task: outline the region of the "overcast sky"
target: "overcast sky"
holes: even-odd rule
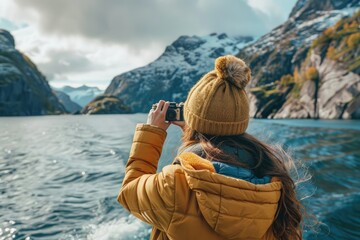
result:
[[[215,32],[220,33],[224,32],[230,35],[248,35],[259,37],[286,20],[296,0],[126,0],[0,0],[0,27],[9,30],[15,36],[17,48],[29,56],[46,76],[52,86],[60,86],[65,85],[78,86],[84,84],[106,88],[114,76],[137,67],[143,66],[157,58],[164,51],[165,47],[182,35],[205,35]]]

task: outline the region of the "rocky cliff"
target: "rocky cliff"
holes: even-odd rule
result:
[[[15,42],[13,36],[8,31],[0,29],[0,116],[19,116],[34,115],[57,114],[61,114],[66,112],[65,108],[54,94],[45,78],[29,58],[15,49]]]
[[[359,52],[360,34],[358,26],[360,25],[360,12],[355,12],[352,16],[343,18],[335,24],[327,28],[314,40],[306,53],[305,57],[295,69],[289,74],[283,76],[277,81],[267,84],[257,86],[250,89],[252,102],[251,113],[252,116],[262,118],[311,118],[334,119],[360,119],[360,65]]]
[[[251,37],[230,37],[225,34],[218,34],[214,33],[204,37],[192,36],[182,36],[165,49],[165,52],[157,59],[148,65],[119,75],[114,78],[104,93],[115,95],[122,99],[126,105],[130,106],[134,112],[148,112],[152,105],[162,99],[179,102],[185,100],[189,90],[201,76],[210,70],[214,68],[214,59],[221,55],[228,54],[235,54],[245,45],[253,40]]]
[[[237,56],[241,58],[246,59],[252,70],[253,74],[253,78],[250,84],[251,87],[268,84],[280,79],[284,75],[293,73],[296,67],[300,67],[301,63],[306,57],[309,49],[314,41],[324,30],[333,25],[339,20],[352,14],[360,5],[359,1],[355,0],[344,0],[340,1],[332,0],[298,0],[291,13],[287,21],[259,39],[255,42],[243,48]]]

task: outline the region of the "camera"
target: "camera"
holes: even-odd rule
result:
[[[170,102],[169,106],[167,110],[165,120],[168,121],[184,121],[183,112],[183,105],[185,104],[181,103],[179,104],[175,102]],[[157,104],[153,104],[152,108],[156,110]]]

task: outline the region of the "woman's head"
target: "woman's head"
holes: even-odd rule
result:
[[[184,106],[184,118],[187,125],[194,130],[206,134],[216,135],[220,136],[225,135],[237,135],[245,132],[248,125],[249,117],[249,103],[245,88],[249,82],[251,77],[251,71],[243,60],[230,55],[217,58],[215,62],[215,69],[209,72],[202,77],[190,91]]]

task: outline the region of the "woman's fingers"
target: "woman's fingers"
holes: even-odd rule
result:
[[[156,112],[160,112],[162,109],[165,102],[164,100],[160,100],[157,105],[157,107],[155,111]]]
[[[169,102],[165,102],[164,100],[160,100],[157,106],[156,110],[151,109],[149,113],[147,123],[152,125],[157,126],[165,130],[169,127],[170,123],[165,121],[166,112],[170,104]]]
[[[165,115],[167,111],[170,104],[171,103],[167,101],[167,102],[164,103],[162,111],[163,115]]]

